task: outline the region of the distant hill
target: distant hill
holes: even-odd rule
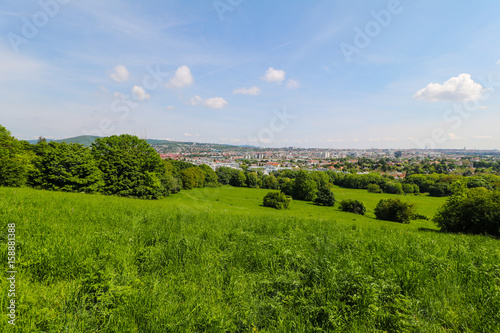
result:
[[[64,142],[67,143],[74,143],[81,144],[85,146],[89,146],[94,142],[96,138],[100,138],[98,136],[94,136],[84,135],[85,136],[80,136],[69,138],[64,139],[56,140],[47,139],[47,142],[52,142],[52,141],[60,143]],[[35,144],[39,141],[37,140],[28,140],[29,143]]]
[[[222,147],[252,147],[250,146],[238,146],[222,144],[218,144],[206,143],[175,141],[164,140],[150,139],[145,140],[151,145],[169,145],[173,146],[182,145],[193,145],[204,146],[208,145]],[[70,138],[62,139],[57,140],[47,139],[47,142],[52,142],[52,141],[60,143],[64,142],[67,143],[74,143],[81,144],[85,146],[89,146],[100,136],[94,136],[84,135]],[[39,140],[26,140],[32,144],[36,144]]]

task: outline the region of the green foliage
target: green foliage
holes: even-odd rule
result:
[[[402,188],[405,195],[408,194],[418,194],[420,191],[418,185],[409,183],[404,183],[403,185],[402,183]]]
[[[103,138],[97,138],[92,145],[92,152],[99,168],[103,174],[103,193],[135,198],[156,199],[161,198],[169,193],[167,176],[164,163],[154,149],[145,141],[131,135],[122,135]]]
[[[204,187],[216,187],[219,185],[218,180],[217,174],[216,173],[212,168],[205,164],[203,164],[198,167],[203,171],[204,175]]]
[[[183,187],[183,189],[188,189],[199,188],[204,187],[205,181],[205,172],[201,169],[198,167],[194,166],[186,169],[181,170],[180,173],[180,177],[182,181]]]
[[[429,187],[429,195],[436,197],[441,197],[450,195],[451,193],[450,185],[449,185],[446,183],[438,183]]]
[[[367,187],[368,192],[373,193],[382,193],[382,190],[378,184],[369,184]]]
[[[267,175],[263,176],[262,181],[262,188],[269,189],[279,189],[279,184],[277,179],[274,175],[270,174],[272,175]]]
[[[317,193],[317,197],[314,199],[314,203],[318,205],[325,206],[334,206],[334,205],[336,201],[334,195],[327,184],[323,183],[319,186],[319,189]]]
[[[339,209],[341,211],[353,213],[361,215],[365,215],[366,211],[366,207],[365,206],[361,201],[354,199],[345,199],[340,202]]]
[[[260,181],[257,172],[247,172],[246,175],[246,185],[251,188],[259,188],[260,186]]]
[[[300,169],[297,173],[293,184],[292,197],[297,200],[312,201],[315,199],[317,191],[317,185],[310,174]]]
[[[268,207],[279,209],[288,209],[290,204],[291,199],[286,197],[285,193],[279,192],[270,192],[264,197],[263,202],[263,206]]]
[[[32,169],[31,161],[32,159],[32,155],[29,151],[24,149],[23,144],[13,137],[12,137],[10,132],[4,127],[0,125],[0,186],[7,186],[18,187],[24,185],[26,182],[28,174]]]
[[[495,236],[500,236],[500,192],[496,191],[492,191],[479,187],[459,191],[449,198],[445,204],[440,208],[434,219],[435,223],[444,231],[449,232],[454,232],[480,234],[487,234]]]
[[[405,223],[409,223],[414,216],[415,212],[414,204],[403,202],[401,199],[398,198],[394,199],[381,199],[375,208],[374,212],[377,219],[396,222]]]
[[[385,188],[384,191],[385,193],[396,194],[400,195],[404,193],[403,190],[402,184],[400,182],[396,181],[392,181],[392,182],[387,183]]]
[[[98,168],[90,149],[82,145],[51,142],[47,144],[46,142],[42,141],[36,145],[34,149],[36,156],[34,160],[34,171],[30,174],[29,181],[29,185],[35,188],[42,189],[72,192],[78,192],[95,193],[100,191],[103,185],[102,177],[102,173]]]

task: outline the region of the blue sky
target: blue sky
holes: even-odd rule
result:
[[[408,0],[368,1],[198,0],[188,1],[50,0],[32,1],[4,0],[0,6],[0,97],[0,123],[20,139],[63,138],[86,134],[105,136],[126,133],[149,138],[280,147],[284,146],[338,148],[461,148],[500,149],[500,2],[491,0],[475,2]]]

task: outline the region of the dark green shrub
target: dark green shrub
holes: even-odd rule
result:
[[[319,189],[317,195],[318,196],[314,199],[314,203],[318,205],[327,206],[334,206],[334,205],[336,201],[334,195],[330,189],[327,184],[322,184]]]
[[[402,184],[398,181],[388,182],[384,190],[384,192],[392,194],[397,194],[399,195],[404,193],[403,190]]]
[[[414,188],[413,184],[403,184],[402,186],[403,192],[406,194],[404,195],[409,194],[415,193],[414,192]]]
[[[382,191],[381,187],[377,184],[369,184],[367,187],[368,192],[373,193],[382,193]]]
[[[366,212],[366,208],[363,203],[355,199],[345,199],[347,200],[341,200],[339,208],[341,211],[355,213],[355,214],[364,215]]]
[[[291,199],[287,197],[284,193],[280,192],[270,192],[264,197],[263,202],[263,206],[268,207],[279,209],[288,209]]]
[[[445,183],[438,183],[429,187],[429,194],[430,196],[439,197],[447,196],[451,194],[451,191],[449,185]]]
[[[496,191],[491,191],[484,188],[472,188],[457,193],[450,197],[434,217],[434,221],[443,231],[479,234],[489,234],[495,236],[500,236],[500,192]]]
[[[384,199],[380,200],[376,207],[374,211],[377,219],[397,222],[404,223],[409,223],[414,216],[414,205],[396,198],[397,199]]]

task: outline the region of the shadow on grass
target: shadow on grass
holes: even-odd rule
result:
[[[419,228],[418,227],[418,231],[428,232],[439,233],[445,233],[440,230],[427,228],[421,228],[423,227]]]

